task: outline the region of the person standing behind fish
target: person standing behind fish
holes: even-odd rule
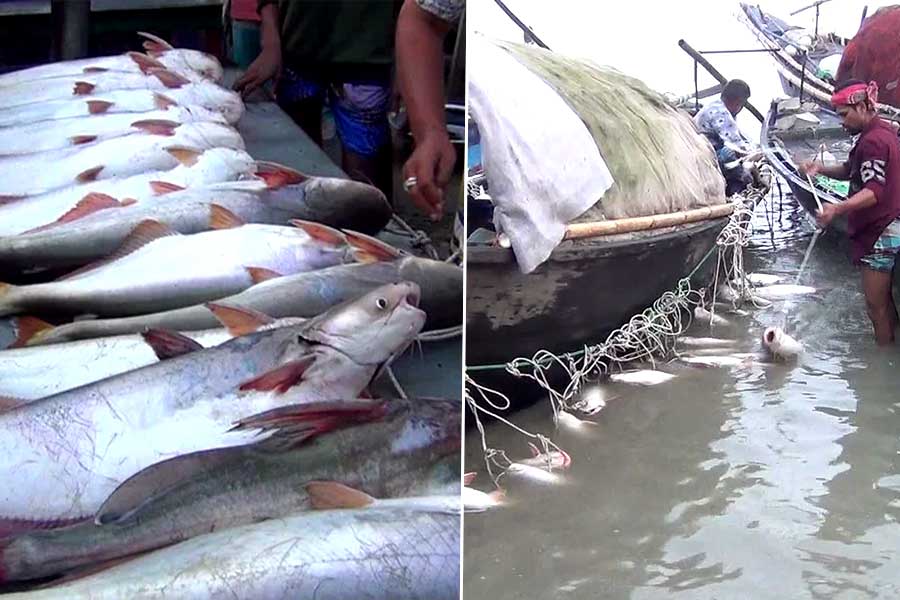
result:
[[[440,220],[443,213],[443,191],[449,183],[456,157],[446,129],[445,120],[443,78],[443,41],[453,23],[459,20],[465,7],[465,0],[406,0],[399,16],[396,37],[398,73],[398,82],[409,113],[411,127],[416,143],[415,149],[403,168],[403,176],[412,199],[416,206],[433,220]]]
[[[261,53],[234,85],[234,89],[246,95],[271,80],[275,81],[276,101],[318,145],[322,146],[322,109],[324,102],[331,108],[343,150],[342,167],[352,178],[374,184],[390,198],[392,190],[390,134],[387,116],[392,95],[391,74],[393,64],[394,36],[399,0],[257,0],[261,21]]]
[[[877,100],[877,84],[852,80],[837,86],[831,101],[849,133],[860,136],[844,164],[828,167],[814,161],[800,164],[800,171],[811,176],[821,174],[831,178],[850,181],[850,196],[842,203],[824,205],[817,217],[819,226],[826,227],[838,216],[847,215],[852,261],[862,266],[862,287],[878,345],[888,345],[894,343],[894,330],[898,323],[898,314],[892,294],[892,277],[897,254],[900,248],[900,144],[893,128],[877,115],[875,104]]]
[[[721,169],[726,181],[726,195],[729,196],[744,189],[753,182],[753,177],[738,161],[741,154],[749,154],[752,146],[739,130],[735,118],[740,113],[750,96],[750,87],[744,80],[735,79],[729,81],[724,85],[719,99],[700,110],[694,119],[698,131],[709,139],[715,151]]]

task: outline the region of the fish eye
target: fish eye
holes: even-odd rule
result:
[[[387,301],[383,297],[379,297],[376,301],[376,306],[381,310],[383,310],[387,308]]]

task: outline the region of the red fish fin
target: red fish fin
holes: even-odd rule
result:
[[[383,261],[392,261],[402,256],[402,253],[396,248],[382,241],[370,236],[356,232],[345,230],[344,233],[348,244],[354,248],[354,256],[359,262],[368,263]]]
[[[231,461],[235,456],[247,452],[243,447],[232,447],[188,453],[156,463],[140,471],[124,481],[110,494],[95,514],[94,523],[100,526],[114,522],[120,522],[132,515],[151,499],[182,483],[194,479],[195,474],[202,473],[217,465]]]
[[[320,510],[347,508],[363,508],[374,503],[375,499],[364,492],[333,481],[311,481],[305,486],[312,508]]]
[[[304,374],[315,362],[315,355],[306,355],[297,360],[292,361],[250,380],[245,382],[239,386],[239,390],[244,391],[252,390],[261,391],[275,391],[281,395],[302,380]]]
[[[245,267],[245,269],[250,276],[254,284],[258,284],[271,279],[282,277],[282,274],[272,270],[260,267]]]
[[[463,479],[464,485],[468,486],[472,484],[476,478],[477,474],[476,472],[467,472],[469,473],[465,473]]]
[[[130,206],[136,204],[137,204],[138,200],[134,198],[124,198],[124,199],[120,201],[120,206],[123,207]]]
[[[210,205],[210,229],[226,229],[239,227],[245,224],[243,220],[232,212],[224,207],[214,203]]]
[[[164,149],[181,164],[187,166],[192,166],[196,164],[203,151],[199,149],[182,146],[171,146]]]
[[[92,93],[96,86],[88,82],[79,81],[74,84],[73,89],[73,95],[88,95]]]
[[[347,240],[342,232],[323,224],[304,220],[292,219],[290,224],[301,229],[308,235],[314,239],[326,244],[337,247],[343,246],[347,244]]]
[[[29,401],[24,399],[8,396],[0,396],[0,414],[4,413],[3,412],[11,410],[28,402]],[[2,576],[0,576],[0,582],[2,582]]]
[[[76,176],[76,180],[80,183],[85,183],[95,181],[105,166],[100,165],[86,170],[80,173]]]
[[[79,145],[89,143],[94,141],[98,138],[96,135],[77,135],[69,138],[70,142],[74,145]]]
[[[150,73],[168,88],[175,89],[190,83],[189,80],[171,71],[164,69],[153,69]]]
[[[176,129],[180,124],[173,121],[158,119],[148,119],[146,120],[138,120],[131,124],[131,126],[149,134],[170,136],[174,135]]]
[[[62,223],[71,222],[104,209],[123,206],[124,205],[111,196],[97,192],[92,192],[83,197],[75,206],[52,223],[34,228],[23,233],[26,234],[42,231]]]
[[[106,101],[98,100],[92,100],[87,102],[89,114],[101,114],[106,112],[114,103]]]
[[[258,430],[262,433],[273,432],[273,436],[262,443],[272,450],[282,450],[297,447],[320,435],[355,425],[380,419],[387,413],[387,402],[357,401],[337,401],[287,405],[244,418],[237,422],[231,430]]]
[[[110,70],[105,68],[101,67],[88,66],[90,67],[86,67],[81,71],[85,74],[100,73],[107,72]]]
[[[307,175],[283,165],[267,161],[256,161],[256,175],[264,180],[269,188],[276,189],[288,185],[301,183],[309,178]]]
[[[158,36],[147,32],[137,32],[139,36],[146,38],[142,46],[149,52],[160,54],[175,48],[171,44]]]
[[[258,311],[243,307],[230,306],[213,302],[204,304],[231,334],[236,337],[249,334],[259,330],[263,326],[270,324],[274,322],[273,318]]]
[[[149,328],[141,333],[142,337],[152,348],[158,359],[163,360],[173,358],[199,350],[203,350],[203,346],[194,340],[176,332],[161,329]]]
[[[163,181],[151,181],[149,184],[154,194],[161,195],[184,190],[186,188],[175,184]]]
[[[154,58],[142,53],[132,51],[127,53],[127,54],[138,66],[143,73],[146,74],[150,73],[152,69],[165,69],[165,65]]]
[[[54,326],[36,317],[30,316],[21,316],[16,319],[16,338],[13,343],[8,347],[13,348],[19,348],[25,346],[27,342],[42,331],[52,329]]]
[[[126,256],[155,240],[160,238],[179,234],[167,226],[157,221],[148,219],[140,222],[124,240],[116,251],[104,258],[84,266],[69,273],[57,280],[66,280],[93,270]]]
[[[168,97],[163,94],[156,92],[154,95],[154,103],[156,107],[161,110],[165,110],[173,106],[177,106],[177,102]]]

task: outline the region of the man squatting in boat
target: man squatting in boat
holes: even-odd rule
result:
[[[831,178],[850,181],[850,196],[839,204],[827,203],[817,215],[818,225],[826,228],[839,214],[847,217],[852,261],[862,266],[862,287],[878,345],[888,345],[894,342],[894,330],[898,323],[898,315],[892,294],[892,276],[900,244],[900,142],[893,127],[876,113],[877,84],[852,80],[838,85],[830,101],[843,121],[844,128],[852,135],[860,135],[844,164],[827,166],[815,161],[804,162],[800,167],[801,172],[810,175],[821,174]]]

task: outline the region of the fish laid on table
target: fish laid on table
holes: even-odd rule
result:
[[[159,360],[155,350],[142,334],[129,334],[118,336],[75,341],[62,344],[26,348],[18,347],[0,351],[0,412],[19,405],[151,364]],[[303,319],[293,318],[273,319],[265,315],[238,307],[210,304],[210,310],[216,314],[225,327],[180,333],[205,348],[213,347],[240,335],[302,323]],[[39,330],[38,324],[27,329],[26,336]]]
[[[244,150],[244,142],[237,130],[225,124],[210,122],[196,122],[172,126],[143,125],[138,133],[78,146],[29,154],[0,157],[0,199],[15,202],[17,197],[35,196],[58,189],[94,181],[122,178],[142,173],[172,169],[179,165],[179,159],[169,150],[188,148],[195,152],[219,147]]]
[[[56,100],[75,99],[120,90],[149,90],[163,92],[193,83],[174,72],[163,70],[155,70],[149,74],[107,71],[64,76],[44,80],[26,81],[13,85],[0,87],[0,104],[8,109],[20,106]]]
[[[180,124],[196,122],[214,122],[226,124],[225,118],[221,113],[198,106],[173,106],[166,109],[159,109],[140,114],[113,113],[38,122],[16,126],[0,127],[0,156],[32,153],[80,146],[88,143],[115,138],[142,131],[147,131],[167,135]]]
[[[317,415],[316,403],[359,396],[381,369],[412,342],[424,322],[425,314],[416,307],[419,291],[414,283],[388,285],[298,325],[249,334],[208,349],[195,349],[199,345],[172,332],[152,331],[147,335],[159,352],[172,357],[158,363],[51,396],[0,414],[0,476],[5,482],[15,477],[17,485],[0,487],[0,538],[12,532],[56,527],[91,517],[119,484],[152,464],[180,454],[252,443],[267,436],[274,425]],[[364,416],[378,410],[377,403],[368,403],[366,408],[351,408]]]
[[[173,169],[148,172],[117,179],[97,181],[73,186],[47,193],[15,200],[0,206],[0,236],[11,236],[59,222],[72,220],[102,209],[141,201],[154,196],[181,190],[185,188],[258,176],[277,179],[281,185],[284,175],[261,173],[259,166],[246,151],[224,148],[213,148],[205,151],[181,149],[168,151],[182,163]],[[290,174],[290,170],[284,169],[284,174]]]
[[[208,82],[196,82],[177,88],[168,89],[163,93],[151,90],[115,90],[103,93],[11,107],[0,106],[0,127],[22,126],[31,123],[107,114],[142,113],[178,106],[187,107],[200,107],[221,113],[230,124],[236,124],[243,113],[244,105],[239,94]]]
[[[328,481],[308,485],[319,506],[356,507],[306,512],[279,519],[209,533],[154,552],[54,588],[9,595],[10,600],[92,599],[159,600],[169,598],[211,600],[250,598],[257,600],[279,600],[288,598],[326,600],[458,600],[460,592],[460,519],[459,496],[437,496],[371,501],[357,500],[356,495]]]
[[[224,74],[222,66],[214,56],[196,50],[175,48],[164,42],[166,47],[153,43],[153,55],[136,52],[128,52],[122,55],[90,58],[52,63],[15,71],[0,75],[0,87],[9,86],[35,81],[68,76],[78,76],[109,71],[149,74],[156,69],[169,70],[192,81],[206,79],[220,83]]]
[[[285,429],[264,443],[182,455],[150,466],[123,483],[105,502],[92,520],[65,528],[24,533],[0,545],[0,583],[45,577],[173,544],[210,531],[243,525],[265,519],[278,519],[312,508],[305,485],[318,480],[334,481],[382,498],[437,493],[443,482],[435,467],[446,461],[453,463],[458,487],[461,407],[460,402],[416,399],[411,402],[394,401],[381,408],[386,414],[361,423],[354,423],[355,414],[323,416],[318,423],[313,413],[304,422],[302,414],[284,422]],[[309,441],[299,426],[305,423],[324,430]],[[271,447],[273,441],[286,444],[294,440],[300,445],[288,448]]]
[[[219,304],[242,306],[276,317],[312,317],[337,304],[361,295],[381,285],[411,280],[422,289],[421,307],[427,314],[426,328],[451,327],[462,323],[463,269],[440,261],[408,256],[394,260],[365,264],[342,265],[304,273],[275,278],[259,283],[236,295],[218,300]],[[50,344],[74,340],[140,332],[149,327],[176,330],[198,330],[216,327],[218,322],[206,307],[199,305],[145,315],[112,319],[80,320],[40,332],[29,340],[29,345]]]
[[[240,292],[273,274],[290,274],[314,270],[345,263],[396,258],[396,250],[383,244],[363,239],[361,234],[348,238],[338,231],[323,225],[302,221],[293,221],[294,226],[281,226],[248,224],[187,235],[181,235],[157,221],[147,220],[135,227],[116,252],[52,282],[17,286],[0,284],[0,316],[27,312],[126,316],[171,309],[223,298]]]
[[[378,189],[363,183],[338,178],[308,177],[299,174],[291,180],[302,179],[300,183],[271,188],[262,180],[231,182],[191,188],[158,196],[150,196],[137,203],[123,206],[121,200],[105,209],[33,232],[0,238],[0,268],[57,268],[81,265],[101,258],[114,251],[140,222],[151,218],[182,234],[191,234],[218,228],[224,224],[239,222],[262,224],[283,225],[294,219],[313,221],[334,227],[351,229],[365,233],[377,233],[390,219],[391,209],[384,196]]]

